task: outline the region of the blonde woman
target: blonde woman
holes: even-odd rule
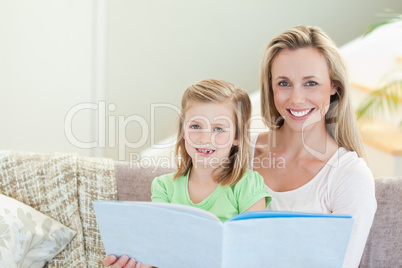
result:
[[[299,26],[285,31],[270,42],[264,53],[261,65],[261,107],[262,115],[270,131],[252,137],[252,169],[262,175],[272,200],[267,209],[278,210],[344,214],[352,215],[355,222],[343,267],[354,268],[358,267],[376,210],[376,205],[373,176],[363,159],[364,154],[362,144],[355,117],[349,99],[349,83],[344,62],[335,44],[319,27]]]

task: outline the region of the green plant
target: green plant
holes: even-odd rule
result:
[[[364,118],[371,119],[374,113],[385,113],[386,109],[390,114],[395,114],[399,111],[399,106],[402,102],[402,79],[398,79],[394,79],[387,83],[382,87],[375,90],[366,97],[359,106],[356,112],[358,120]],[[402,21],[402,15],[397,15],[396,18],[389,19],[375,23],[369,26],[367,31],[364,36],[370,33],[380,26],[398,21]],[[402,63],[399,68],[395,71],[402,75]],[[402,126],[402,121],[398,123]]]
[[[392,114],[398,113],[399,104],[402,103],[402,80],[397,80],[392,82],[374,91],[368,96],[363,101],[359,106],[356,112],[358,120],[362,118],[372,118],[372,115],[377,112],[384,113],[386,109]],[[402,125],[402,120],[399,124]]]

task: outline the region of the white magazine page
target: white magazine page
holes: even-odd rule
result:
[[[192,267],[196,268],[215,267],[221,267],[223,224],[219,222],[190,213],[164,208],[164,206],[145,205],[137,202],[94,201],[94,208],[106,253],[120,256],[124,254],[134,258],[142,263],[159,267],[168,268]]]
[[[218,221],[216,222],[221,222],[219,218],[210,212],[206,211],[206,210],[186,205],[178,204],[167,203],[149,202],[134,202],[138,204],[149,206],[154,206],[161,207],[169,209],[181,211],[191,213],[196,215],[214,220]],[[133,202],[135,201],[119,201],[122,202]]]
[[[302,218],[285,217],[281,218],[251,219],[228,222],[224,224],[224,244],[223,263],[222,267],[226,268],[247,267],[294,268],[341,268],[347,247],[353,225],[353,218]]]

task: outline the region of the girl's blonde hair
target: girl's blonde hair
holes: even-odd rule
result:
[[[286,49],[292,50],[311,47],[316,49],[325,57],[329,70],[329,74],[332,85],[336,88],[337,92],[330,99],[330,106],[326,116],[326,127],[328,132],[339,145],[357,153],[359,157],[364,157],[364,151],[360,134],[357,123],[355,114],[351,105],[349,96],[350,86],[345,63],[338,49],[335,44],[320,28],[311,26],[297,26],[282,33],[273,39],[268,45],[265,51],[262,59],[260,71],[261,95],[261,112],[267,126],[272,130],[280,128],[284,122],[275,106],[272,85],[272,62],[281,50]]]
[[[226,81],[211,79],[207,79],[194,84],[187,88],[183,95],[181,105],[181,113],[178,131],[176,149],[176,164],[178,169],[174,176],[174,179],[187,174],[190,170],[193,164],[191,158],[186,151],[185,146],[184,134],[185,120],[185,115],[191,104],[199,102],[204,103],[222,103],[227,102],[231,104],[233,108],[234,115],[236,122],[234,122],[236,132],[234,137],[238,139],[239,145],[231,147],[227,165],[225,167],[218,170],[214,177],[222,186],[235,185],[242,177],[249,163],[249,153],[250,149],[247,143],[250,137],[249,130],[249,120],[251,116],[251,103],[248,95],[245,91]]]

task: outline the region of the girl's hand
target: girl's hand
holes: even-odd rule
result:
[[[121,256],[118,260],[117,257],[114,255],[109,255],[103,259],[103,263],[104,267],[119,268],[139,268],[141,267],[141,264],[140,262],[136,262],[135,259],[129,258],[129,257],[125,255]],[[143,267],[145,267],[146,266],[142,266]]]

